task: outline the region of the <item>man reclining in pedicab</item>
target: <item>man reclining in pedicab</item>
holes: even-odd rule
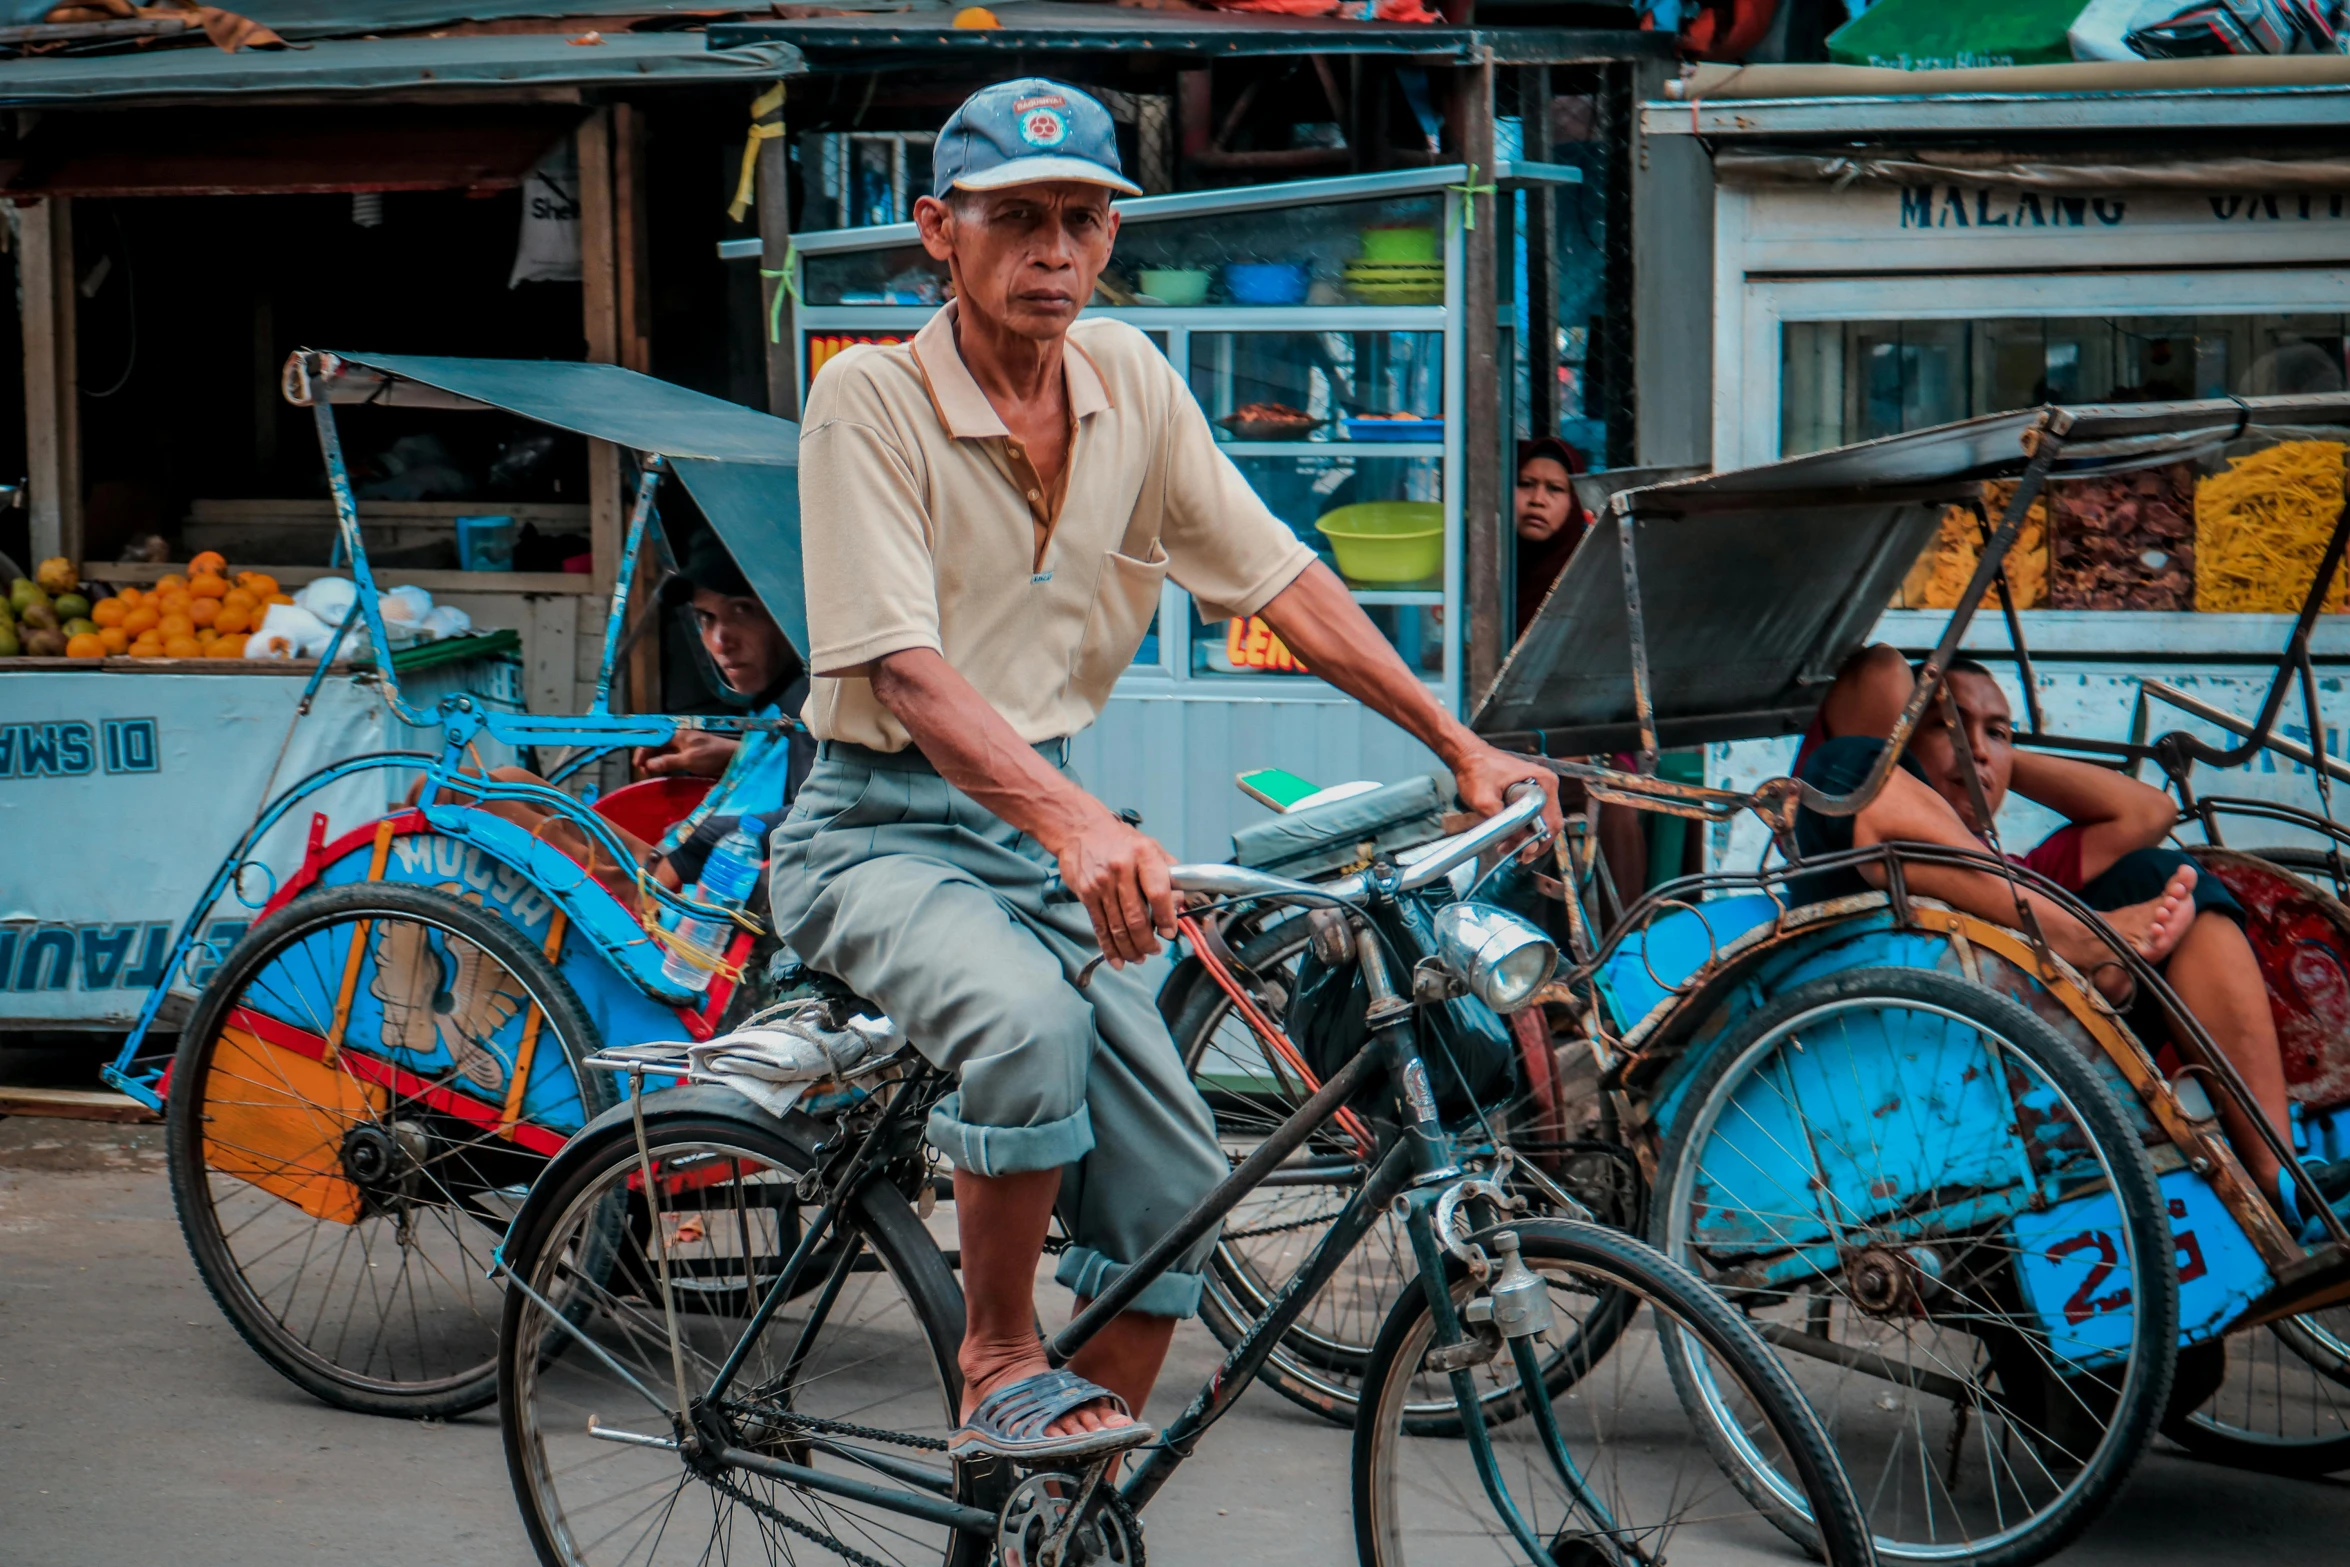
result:
[[[2267,991],[2237,898],[2180,850],[2163,847],[2178,814],[2168,794],[2118,771],[2015,747],[2010,707],[1995,677],[1979,662],[1957,659],[1945,679],[1973,757],[1982,799],[1994,818],[2011,790],[2064,816],[2066,824],[2016,860],[2077,895],[2159,971],[2244,1078],[2268,1123],[2291,1146],[2286,1076]],[[1978,850],[1984,847],[1963,758],[1938,698],[1927,710],[1881,794],[1854,817],[1798,811],[1796,845],[1806,858],[1889,841],[1923,842]],[[1828,795],[1847,795],[1868,776],[1914,687],[1915,673],[1898,650],[1880,644],[1856,654],[1838,675],[1798,753],[1796,775]],[[2089,928],[2029,888],[2021,889],[2051,946],[2117,1004],[2131,1005],[2130,1023],[2141,1038],[2163,1039],[2168,1029],[2152,997],[2131,998],[2127,973]],[[2293,1232],[2313,1240],[2322,1225],[2293,1183],[2282,1180],[2277,1158],[2232,1097],[2217,1096],[2231,1145]],[[1913,889],[2012,928],[2019,922],[2012,890],[1994,873],[1915,865],[1906,874]],[[1873,866],[1800,878],[1798,896],[1812,902],[1883,884],[1883,870]],[[2316,1185],[2338,1209],[2350,1192],[2350,1161],[2308,1161]]]
[[[736,735],[682,729],[664,746],[637,750],[633,766],[642,779],[712,777],[711,789],[684,815],[649,838],[618,819],[609,823],[632,858],[619,865],[574,824],[527,800],[480,801],[479,807],[517,823],[577,860],[631,912],[640,911],[639,872],[674,892],[698,880],[711,849],[746,817],[771,825],[783,819],[814,759],[814,743],[798,728]],[[795,715],[809,687],[801,661],[733,559],[679,486],[663,502],[664,522],[687,540],[683,564],[660,590],[663,607],[687,607],[722,700],[756,718]],[[545,784],[545,779],[521,767],[498,767],[488,776],[503,782]],[[455,790],[443,789],[441,803],[464,803]]]

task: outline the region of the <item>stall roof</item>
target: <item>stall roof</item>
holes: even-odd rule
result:
[[[714,51],[695,33],[615,33],[595,45],[579,45],[557,32],[323,41],[299,49],[222,51],[207,45],[104,55],[38,56],[0,61],[0,108],[56,108],[175,99],[248,100],[268,95],[425,95],[454,89],[750,82],[800,74],[807,68],[798,51],[784,43],[759,43]]]
[[[1668,56],[1672,35],[1619,30],[1540,28],[1480,29],[1188,10],[1159,11],[1051,0],[1006,0],[988,7],[1002,25],[991,29],[956,29],[946,13],[842,15],[765,19],[713,24],[708,32],[714,48],[769,40],[793,44],[818,62],[874,66],[880,57],[1025,54],[1138,54],[1190,59],[1288,54],[1401,55],[1431,60],[1557,63]]]
[[[792,644],[804,653],[809,648],[798,523],[797,424],[611,364],[334,352],[334,359],[544,424],[666,458]],[[333,400],[375,400],[372,392],[359,388],[331,393]],[[311,396],[308,382],[295,380],[289,388]]]
[[[1819,65],[1704,66],[1668,88],[1675,100],[1643,104],[1641,126],[1649,134],[1735,139],[1952,133],[1979,136],[2021,132],[2292,128],[2350,124],[2350,57],[2329,54],[2169,61],[2092,62],[2040,66],[1922,71]]]
[[[2027,432],[2046,426],[2066,441],[2053,476],[2075,477],[2162,462],[2217,448],[2246,432],[2350,424],[2350,392],[2317,396],[2051,408],[1999,414],[1745,469],[1622,492],[1569,563],[1479,705],[1471,722],[1480,733],[1521,738],[1554,756],[1627,749],[1638,737],[1627,585],[1619,545],[1627,519],[1634,535],[1637,588],[1659,742],[1670,747],[1791,732],[1806,724],[1843,660],[1860,647],[1952,501],[1971,498],[1977,483],[2022,472]]]

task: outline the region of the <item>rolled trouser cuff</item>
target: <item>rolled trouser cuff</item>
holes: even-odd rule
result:
[[[1197,1315],[1204,1282],[1203,1274],[1170,1271],[1157,1276],[1128,1305],[1126,1310],[1157,1316],[1188,1319]],[[1056,1281],[1084,1299],[1096,1298],[1128,1270],[1130,1265],[1114,1261],[1099,1251],[1074,1244],[1063,1251],[1055,1272]]]
[[[1095,1140],[1089,1110],[1081,1103],[1072,1115],[1038,1125],[1011,1127],[968,1123],[960,1118],[961,1092],[946,1095],[931,1111],[926,1128],[926,1141],[951,1160],[957,1169],[985,1177],[1055,1169],[1077,1162],[1094,1148]]]

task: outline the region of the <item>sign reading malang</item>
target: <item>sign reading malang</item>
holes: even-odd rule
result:
[[[264,799],[336,758],[385,748],[385,713],[373,687],[349,676],[324,682],[309,716],[287,733],[304,684],[302,678],[24,669],[0,674],[0,1027],[127,1026],[164,974],[173,936],[224,857],[253,822]],[[298,866],[313,811],[327,815],[332,835],[359,827],[381,814],[392,775],[375,773],[336,783],[304,803],[259,848],[240,888],[209,913],[189,979],[199,980],[246,928],[277,885]]]
[[[1978,230],[2119,227],[2128,219],[2131,198],[2121,194],[2072,194],[1920,183],[1899,190],[1898,227],[1902,229],[1974,229]],[[2199,199],[2214,222],[2302,222],[2342,220],[2345,216],[2345,196],[2339,193],[2248,192],[2189,198],[2183,203],[2191,216]],[[2176,202],[2165,202],[2162,217],[2177,222]]]

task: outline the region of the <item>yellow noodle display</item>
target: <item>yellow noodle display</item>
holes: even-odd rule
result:
[[[2201,479],[2196,490],[2195,610],[2208,613],[2292,613],[2299,609],[2344,503],[2344,443],[2292,440],[2232,461],[2226,471]],[[2345,608],[2345,578],[2338,573],[2323,606],[2330,613]]]
[[[1973,508],[1951,505],[1943,514],[1938,534],[1903,581],[1892,607],[1916,609],[1954,609],[1979,560],[1981,527]],[[2036,502],[2006,560],[2009,583],[2019,608],[2037,607],[2046,601],[2049,558],[2045,506]],[[2011,482],[1986,485],[1987,504],[1996,518],[2014,491]],[[1997,608],[1996,588],[1985,592],[1981,608]]]

